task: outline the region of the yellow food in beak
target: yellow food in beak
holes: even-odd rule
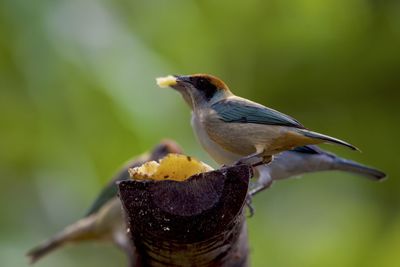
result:
[[[177,84],[177,80],[175,76],[169,75],[170,76],[156,78],[157,85],[162,88],[169,87],[173,86]]]
[[[210,166],[198,160],[188,156],[179,154],[169,154],[158,162],[152,161],[146,163],[139,167],[132,168],[128,170],[131,178],[137,180],[165,180],[184,181],[190,177],[197,174],[213,170]]]

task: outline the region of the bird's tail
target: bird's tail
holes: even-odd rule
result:
[[[67,227],[63,230],[54,236],[37,246],[30,250],[27,254],[30,264],[34,263],[41,258],[54,250],[59,248],[67,243],[76,241],[81,240],[88,240],[93,238],[94,236],[91,230],[93,229],[94,221],[94,217],[89,216]]]
[[[360,151],[358,148],[352,145],[351,144],[336,138],[334,138],[329,136],[314,132],[308,130],[300,129],[300,132],[306,137],[322,141],[319,143],[328,143],[340,145],[350,148],[350,149]]]
[[[383,172],[374,168],[369,167],[353,161],[338,157],[334,159],[334,169],[350,172],[357,174],[362,175],[367,178],[378,181],[381,180],[386,177],[386,174]]]

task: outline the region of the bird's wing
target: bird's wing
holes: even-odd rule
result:
[[[296,120],[289,116],[277,111],[252,102],[240,99],[226,99],[214,103],[211,107],[219,116],[224,122],[249,123],[272,125],[286,126],[304,129],[305,127]]]
[[[128,169],[140,166],[146,162],[146,161],[153,160],[147,153],[143,155],[135,158],[127,162],[113,178],[103,189],[93,203],[85,215],[85,217],[97,212],[103,205],[113,198],[117,196],[117,182],[124,180],[129,179],[129,174]]]
[[[87,212],[84,217],[88,216],[95,213],[106,203],[113,198],[117,196],[117,182],[122,180],[129,179],[128,169],[140,166],[148,161],[157,160],[157,161],[165,156],[169,153],[176,153],[181,154],[182,152],[181,148],[171,140],[164,140],[154,148],[150,154],[146,153],[140,156],[134,158],[127,162],[121,169],[114,177],[108,185],[103,189],[99,195],[95,200]]]
[[[117,182],[120,181],[130,178],[129,177],[128,169],[133,167],[140,166],[144,161],[133,160],[133,161],[127,164],[112,180],[100,193],[91,206],[85,215],[85,217],[86,217],[97,212],[103,205],[113,198],[117,196]]]
[[[314,145],[307,145],[305,146],[297,147],[291,150],[288,151],[290,152],[294,152],[306,154],[326,154],[331,156],[335,156],[335,155],[329,152],[325,151],[318,147]]]

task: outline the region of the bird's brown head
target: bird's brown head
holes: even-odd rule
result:
[[[201,104],[216,100],[220,98],[223,98],[231,94],[229,89],[227,85],[220,79],[214,76],[207,74],[195,74],[191,75],[172,75],[165,77],[157,78],[157,84],[161,87],[170,87],[175,89],[180,92],[188,104],[192,107],[201,105]]]

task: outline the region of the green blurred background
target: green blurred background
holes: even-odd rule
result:
[[[96,0],[43,1],[4,0],[0,4],[0,182],[0,266],[28,266],[24,253],[31,247],[82,216],[96,195],[120,164],[132,156],[141,153],[165,137],[176,139],[187,153],[212,163],[195,140],[189,124],[189,110],[177,92],[157,88],[154,78],[166,74],[206,72],[222,77],[234,92],[294,116],[309,128],[346,140],[360,147],[363,154],[331,146],[324,146],[340,155],[384,169],[391,178],[381,183],[376,183],[343,173],[306,174],[301,180],[295,179],[280,182],[254,199],[256,214],[249,221],[252,266],[300,267],[321,266],[380,266],[400,266],[400,194],[398,140],[399,131],[400,41],[400,2],[371,0],[286,0],[212,1]],[[124,266],[124,256],[110,245],[88,243],[80,246],[65,248],[44,259],[36,266]]]

